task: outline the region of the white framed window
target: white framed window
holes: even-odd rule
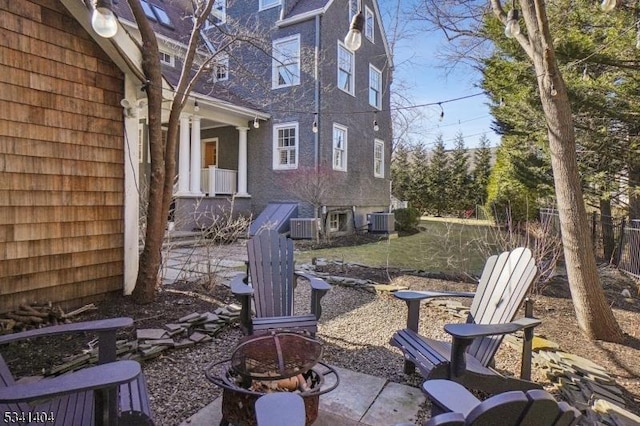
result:
[[[333,124],[333,170],[347,171],[347,140],[348,132],[347,128],[343,126],[338,124]]]
[[[365,18],[364,34],[367,39],[369,39],[373,44],[374,40],[374,36],[375,20],[373,11],[369,8],[365,6]]]
[[[353,18],[358,12],[358,0],[349,0],[349,24],[350,24]]]
[[[345,231],[347,228],[347,214],[338,212],[329,212],[327,220],[328,228],[329,232],[336,232]]]
[[[162,63],[171,66],[175,66],[175,61],[174,56],[169,53],[162,51],[159,52],[160,62]]]
[[[288,122],[290,123],[285,123],[274,125],[273,130],[274,147],[273,148],[273,169],[293,169],[297,168],[298,160],[298,122]]]
[[[373,106],[379,110],[382,108],[382,72],[372,65],[370,63],[369,68],[369,104]]]
[[[300,38],[298,34],[293,36],[273,41],[272,53],[273,59],[273,67],[272,74],[273,84],[273,88],[287,87],[300,84]]]
[[[384,141],[375,138],[374,145],[374,177],[380,178],[384,178]]]
[[[337,84],[340,89],[354,96],[354,53],[348,49],[340,42],[338,42],[338,52],[337,75]]]
[[[219,54],[214,60],[212,65],[213,77],[215,81],[224,81],[228,80],[229,76],[229,57],[225,54]]]
[[[259,10],[263,10],[278,6],[281,4],[281,0],[259,0]]]
[[[153,21],[157,21],[157,19],[150,4],[145,0],[141,0],[141,5],[145,14],[147,18]]]
[[[226,0],[214,0],[210,14],[208,18],[204,24],[204,29],[206,30],[218,25],[224,24],[226,21]]]

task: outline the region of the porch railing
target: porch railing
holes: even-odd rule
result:
[[[210,196],[223,195],[230,195],[237,192],[237,170],[222,169],[215,166],[210,166],[202,170],[201,175],[201,190]]]

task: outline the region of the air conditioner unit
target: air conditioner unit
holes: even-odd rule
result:
[[[393,213],[372,213],[368,215],[369,227],[369,232],[376,233],[391,233],[395,231],[395,218]]]
[[[317,219],[311,218],[291,218],[290,221],[290,237],[293,239],[312,239],[316,237],[317,229]]]

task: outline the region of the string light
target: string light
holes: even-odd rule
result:
[[[373,130],[376,132],[379,131],[379,126],[377,120],[377,112],[374,112],[373,126]]]
[[[199,104],[197,100],[195,100],[194,105],[194,111],[197,112],[200,110]]]
[[[257,129],[261,126],[260,125],[257,115],[254,119],[253,126],[253,127]]]
[[[313,133],[317,133],[318,131],[318,125],[317,118],[318,114],[316,112],[314,115],[314,120],[312,126],[312,131]]]
[[[444,117],[444,110],[441,104],[442,103],[438,103],[438,107],[439,106],[441,110],[440,114],[439,121],[443,121]]]

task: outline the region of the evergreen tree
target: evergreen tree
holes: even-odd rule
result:
[[[412,183],[411,184],[410,161],[409,159],[410,151],[406,144],[402,144],[398,146],[393,154],[391,165],[392,193],[394,196],[400,200],[405,201],[409,200],[410,191]]]
[[[470,200],[471,188],[471,181],[469,173],[469,168],[467,151],[462,133],[458,132],[455,138],[455,145],[453,150],[450,154],[451,169],[448,190],[449,209],[452,213],[460,215],[474,205]]]
[[[413,148],[409,171],[411,178],[411,186],[409,200],[411,207],[416,208],[422,215],[426,212],[432,201],[429,191],[429,182],[428,178],[430,169],[427,150],[424,144],[420,143]]]
[[[472,174],[472,189],[471,198],[475,206],[476,205],[483,205],[487,198],[487,187],[491,170],[491,157],[490,142],[486,135],[482,135],[479,142],[479,146],[474,155],[474,166]]]
[[[435,146],[429,162],[429,167],[426,174],[427,192],[426,198],[430,201],[426,209],[437,216],[441,216],[448,212],[450,203],[447,190],[450,178],[450,161],[446,151],[442,135],[438,135],[435,142]]]

